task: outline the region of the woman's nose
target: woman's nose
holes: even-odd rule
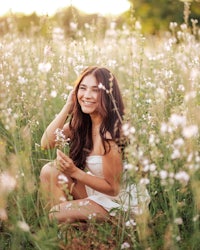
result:
[[[87,89],[84,94],[85,98],[90,98],[91,96],[91,91],[88,89]]]

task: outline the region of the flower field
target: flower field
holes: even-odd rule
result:
[[[169,31],[159,37],[150,36],[144,37],[141,33],[138,25],[131,30],[124,26],[122,30],[117,30],[113,22],[103,38],[98,37],[98,27],[86,26],[87,35],[77,30],[77,39],[64,37],[62,29],[58,28],[52,30],[48,38],[37,36],[24,36],[15,31],[13,22],[13,32],[0,37],[0,198],[0,249],[35,249],[42,250],[65,249],[109,249],[164,250],[189,249],[198,250],[200,245],[200,226],[199,222],[200,206],[200,45],[200,32],[193,21],[193,29],[184,24],[179,27],[175,22],[170,24]],[[108,67],[118,78],[126,107],[126,114],[123,127],[130,144],[126,146],[124,167],[127,175],[126,182],[145,185],[149,192],[151,199],[148,210],[140,210],[133,214],[129,211],[117,214],[115,218],[110,221],[102,223],[96,223],[92,220],[88,224],[64,225],[60,227],[49,222],[44,206],[40,198],[39,185],[39,175],[41,167],[48,161],[55,158],[55,150],[43,150],[40,146],[40,139],[46,127],[63,105],[80,71],[88,65],[96,65]]]

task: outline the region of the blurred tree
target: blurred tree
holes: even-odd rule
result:
[[[170,21],[171,22],[176,22],[180,24],[184,22],[184,1],[190,1],[188,0],[182,0],[182,2],[178,0],[174,1],[175,0],[129,0],[133,7],[132,10],[132,14],[130,10],[130,15],[133,15],[135,19],[141,22],[143,31],[145,33],[156,33],[162,30],[164,30],[168,29]],[[196,1],[191,1],[191,9],[190,18],[196,19],[200,22],[200,3]]]
[[[80,11],[73,7],[69,7],[61,10],[52,17],[44,16],[37,16],[36,12],[30,15],[18,14],[13,14],[9,16],[0,17],[0,35],[4,35],[8,32],[12,32],[14,28],[19,34],[36,35],[41,35],[47,37],[51,36],[52,30],[56,27],[62,28],[66,37],[77,39],[78,37],[87,36],[98,38],[102,38],[113,20],[112,18],[103,16],[96,14],[92,14],[88,15]],[[140,22],[142,26],[142,32],[145,34],[155,34],[165,30],[169,30],[169,26],[170,22],[176,22],[179,24],[183,23],[186,19],[187,13],[189,16],[189,22],[191,25],[191,19],[196,19],[199,26],[200,22],[200,0],[129,0],[129,1],[133,7],[128,11],[115,18],[116,28],[122,28],[124,24],[129,24],[130,26],[134,26],[136,21]],[[186,4],[189,8],[189,11],[187,12]]]
[[[62,27],[65,33],[65,36],[68,37],[77,38],[77,35],[82,36],[84,34],[85,37],[88,33],[95,33],[95,35],[99,35],[100,36],[104,35],[105,32],[107,28],[108,24],[107,18],[97,14],[86,14],[73,7],[63,8],[60,12],[58,12],[54,15],[53,20],[57,23],[59,27]],[[85,30],[88,32],[84,32]]]

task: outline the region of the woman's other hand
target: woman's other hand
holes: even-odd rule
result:
[[[70,175],[70,176],[75,173],[78,169],[75,165],[72,159],[70,158],[61,151],[62,150],[57,149],[57,157],[56,159],[59,166],[58,167],[59,170],[64,174]]]

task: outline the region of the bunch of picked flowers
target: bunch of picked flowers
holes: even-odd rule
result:
[[[64,135],[63,129],[57,128],[55,132],[56,138],[55,140],[56,144],[55,146],[59,149],[63,151],[66,155],[67,153],[68,155],[69,149],[70,138],[66,138],[65,133]]]

